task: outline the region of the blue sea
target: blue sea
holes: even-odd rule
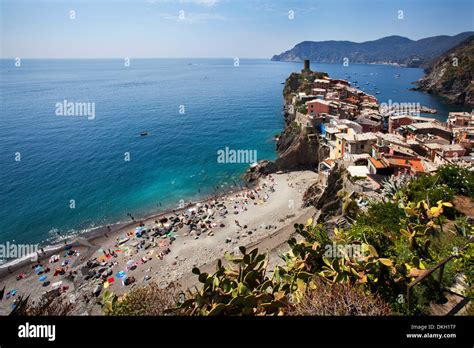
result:
[[[236,186],[249,164],[222,164],[217,162],[217,151],[226,148],[256,150],[258,160],[276,158],[273,136],[283,129],[282,102],[282,83],[290,73],[302,69],[302,63],[272,62],[268,60],[241,59],[239,67],[234,66],[234,59],[136,59],[127,67],[122,59],[84,60],[22,60],[19,68],[13,60],[0,60],[1,73],[0,164],[0,242],[13,241],[20,243],[53,243],[57,235],[75,234],[115,222],[129,220],[127,213],[134,215],[136,219],[164,209],[178,207],[180,200],[195,200]],[[377,96],[380,101],[415,102],[438,109],[437,118],[445,120],[448,112],[460,109],[445,105],[442,100],[420,92],[409,91],[413,83],[424,74],[421,69],[374,65],[360,65],[312,64],[312,69],[328,72],[332,78],[345,78],[347,73],[369,93],[380,92]],[[56,115],[56,104],[65,101],[94,103],[96,117]],[[142,131],[148,131],[148,136],[139,136]]]

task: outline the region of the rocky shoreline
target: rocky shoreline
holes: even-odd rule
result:
[[[415,90],[420,90],[443,97],[450,104],[464,105],[470,107],[474,107],[474,87],[472,82],[474,77],[473,65],[474,63],[474,34],[467,39],[448,51],[432,62],[426,70],[426,75],[418,81]]]

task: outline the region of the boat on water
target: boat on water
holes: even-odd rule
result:
[[[148,131],[144,131],[140,133],[140,136],[148,136],[149,134],[149,132]]]
[[[400,74],[395,74],[395,78],[400,78]]]

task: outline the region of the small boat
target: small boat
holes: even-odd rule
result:
[[[378,91],[376,91],[375,94],[380,94],[380,92]]]
[[[399,78],[400,76],[400,74],[395,74],[395,78]]]
[[[149,132],[148,131],[144,131],[140,133],[140,136],[148,136],[149,134]]]

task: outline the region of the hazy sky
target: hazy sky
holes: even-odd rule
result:
[[[237,57],[268,58],[291,48],[299,42],[306,40],[348,40],[357,42],[377,39],[389,35],[400,35],[415,39],[444,34],[451,35],[466,31],[474,30],[473,0],[287,0],[55,0],[1,0],[0,23],[1,57],[42,58],[65,58],[152,57]],[[399,11],[403,11],[403,19],[399,19]],[[294,18],[290,19],[290,11],[294,11]],[[71,11],[75,11],[75,18],[71,18]]]

